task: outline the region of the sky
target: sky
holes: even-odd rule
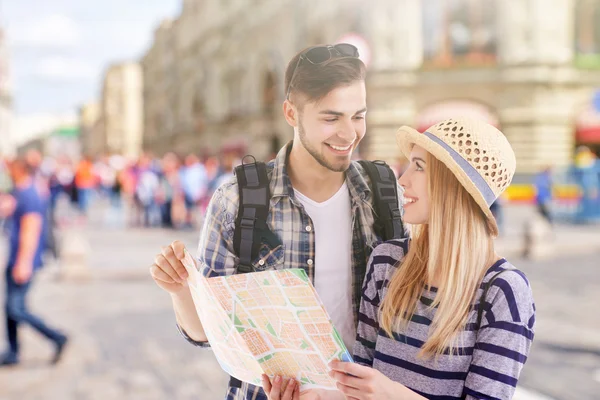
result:
[[[112,63],[140,59],[152,42],[154,29],[163,18],[176,17],[179,13],[181,0],[0,0],[0,22],[7,32],[11,60],[10,69],[14,102],[14,111],[17,117],[38,114],[73,114],[82,104],[99,99],[103,71]]]

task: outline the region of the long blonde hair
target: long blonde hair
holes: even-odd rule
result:
[[[470,307],[485,272],[494,259],[494,237],[497,233],[474,200],[445,165],[428,153],[427,158],[427,170],[430,206],[429,223],[413,227],[413,235],[408,252],[391,279],[388,290],[380,309],[380,325],[391,338],[393,331],[406,331],[425,285],[437,284],[437,292],[431,307],[438,307],[430,327],[428,338],[421,349],[420,356],[441,355],[449,348],[452,355],[461,344],[458,340],[459,334],[465,327]]]

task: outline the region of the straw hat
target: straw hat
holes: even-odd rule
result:
[[[409,159],[413,145],[418,145],[446,165],[481,208],[494,227],[498,231],[497,225],[490,209],[491,205],[509,185],[515,172],[516,162],[513,150],[505,136],[493,126],[482,121],[463,117],[444,120],[421,133],[411,127],[405,126],[401,127],[397,134],[397,140],[402,153]]]

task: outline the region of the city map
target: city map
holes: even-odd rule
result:
[[[187,252],[184,264],[190,275],[188,281],[197,311],[216,358],[225,372],[242,381],[261,386],[261,377],[263,373],[271,377],[277,375],[295,379],[301,383],[301,390],[318,388],[335,389],[335,381],[328,376],[328,363],[333,360],[352,361],[351,357],[303,269],[293,269],[261,272],[224,277],[204,278],[196,268],[191,255]]]

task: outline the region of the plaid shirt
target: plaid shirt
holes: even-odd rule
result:
[[[270,269],[303,268],[314,283],[315,235],[314,227],[310,218],[296,197],[286,170],[287,157],[291,148],[290,143],[278,153],[275,159],[267,164],[267,172],[270,179],[270,211],[267,221],[270,230],[278,236],[283,244],[272,249],[262,243],[258,258],[253,263],[257,272]],[[233,274],[239,258],[234,254],[233,239],[239,199],[237,180],[234,178],[217,189],[208,207],[200,239],[198,253],[199,265],[206,266],[202,273],[207,277],[213,277]],[[346,182],[350,192],[353,230],[352,247],[353,251],[352,264],[353,313],[355,324],[358,324],[358,311],[367,262],[372,251],[383,240],[374,231],[375,220],[371,192],[367,174],[357,162],[352,162],[346,173]],[[241,389],[229,387],[226,400],[266,400],[267,398],[261,388],[243,382]],[[182,332],[188,341],[200,347],[208,347],[207,343],[195,342]]]

